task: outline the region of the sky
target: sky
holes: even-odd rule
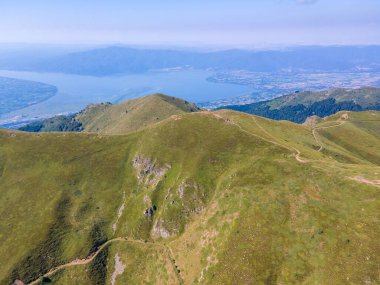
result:
[[[108,44],[113,43],[146,45],[221,46],[258,48],[272,46],[314,45],[357,45],[380,44],[380,0],[134,0],[4,0],[0,0],[0,42],[15,43],[89,44]]]

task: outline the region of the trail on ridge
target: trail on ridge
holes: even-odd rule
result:
[[[317,127],[313,128],[312,133],[315,140],[320,147],[318,151],[319,152],[321,152],[324,148],[322,143],[319,139],[317,135],[317,131],[323,129],[333,128],[338,127],[346,123],[348,121],[341,121],[341,122],[335,125],[323,127]]]

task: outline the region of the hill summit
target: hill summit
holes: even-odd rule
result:
[[[185,113],[201,111],[201,109],[194,104],[181,99],[160,94],[155,94],[127,101],[117,104],[105,103],[89,105],[83,110],[73,115],[63,116],[58,116],[38,122],[29,124],[20,128],[21,131],[36,132],[59,132],[63,131],[86,132],[94,132],[119,134],[131,132],[166,119],[171,116]]]

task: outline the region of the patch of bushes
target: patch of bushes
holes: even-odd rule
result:
[[[78,122],[75,118],[76,114],[75,115],[63,116],[58,116],[45,120],[31,123],[19,128],[19,130],[29,132],[81,132],[83,129],[82,123]]]
[[[99,223],[95,223],[92,228],[90,233],[90,237],[92,246],[89,253],[90,254],[94,253],[98,248],[108,240],[106,233],[104,232],[102,227],[102,223],[98,222]]]
[[[108,249],[108,246],[102,250],[96,257],[88,266],[87,274],[93,285],[102,285],[106,284],[107,270]]]

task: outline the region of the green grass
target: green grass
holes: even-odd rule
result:
[[[356,158],[380,166],[380,146],[379,142],[380,134],[380,119],[379,112],[375,112],[367,111],[369,112],[356,113],[350,112],[348,121],[340,127],[325,129],[319,131],[324,138],[327,145],[337,145],[345,151]],[[336,119],[339,114],[328,119],[327,122]]]
[[[41,121],[28,124],[19,129],[23,131],[34,132],[92,132],[108,134],[124,134],[138,130],[159,122],[173,116],[188,113],[201,111],[201,109],[194,104],[184,100],[175,97],[171,97],[161,94],[154,94],[145,97],[129,100],[116,104],[107,103],[93,104],[88,106],[83,110],[76,114],[64,116],[58,116]]]
[[[175,278],[174,270],[167,257],[166,251],[164,247],[156,246],[150,246],[142,244],[136,244],[125,242],[120,242],[108,247],[105,253],[88,265],[80,267],[72,267],[58,273],[51,278],[53,284],[100,284],[109,284],[115,269],[115,256],[118,255],[121,263],[125,266],[123,273],[115,277],[116,284],[176,284],[177,280]],[[107,268],[104,263],[106,261]]]
[[[123,153],[120,149],[120,142],[125,139],[101,138],[94,136],[78,136],[66,134],[61,136],[53,135],[29,135],[18,133],[16,137],[11,137],[6,134],[1,134],[2,146],[2,158],[5,165],[0,184],[1,194],[1,214],[6,217],[1,224],[1,238],[2,246],[0,250],[4,261],[1,266],[0,276],[6,277],[8,272],[20,272],[20,277],[24,276],[22,272],[24,268],[21,263],[28,256],[35,261],[31,265],[39,266],[39,256],[45,252],[60,251],[55,255],[60,257],[59,262],[68,261],[78,257],[85,257],[93,246],[98,242],[97,237],[92,234],[94,225],[98,224],[104,236],[112,236],[110,223],[114,220],[118,205],[122,198],[122,188],[125,164]],[[61,197],[70,202],[62,213],[60,203]],[[44,272],[44,268],[40,268],[39,273]],[[129,146],[127,141],[122,147]]]
[[[54,284],[111,284],[116,254],[126,266],[124,272],[116,278],[116,284],[178,284],[182,279],[185,284],[351,284],[379,283],[380,246],[378,242],[380,213],[380,188],[348,179],[355,176],[363,176],[370,180],[379,179],[379,132],[376,112],[350,113],[348,122],[341,126],[317,131],[325,148],[321,153],[309,127],[286,122],[279,122],[230,111],[188,113],[183,113],[127,135],[115,135],[74,133],[29,134],[18,132],[0,131],[0,213],[4,218],[0,220],[0,284],[10,284],[16,277],[30,282],[45,273],[51,267],[85,257],[107,240],[117,237],[127,237],[128,241],[116,241],[107,246],[90,264],[69,267],[49,277]],[[133,161],[137,154],[148,159],[154,169],[167,168],[165,174],[152,186],[138,180]],[[161,227],[171,235],[168,239],[153,235],[153,227],[157,221],[161,221]],[[123,200],[123,192],[127,198],[114,235],[112,228]],[[143,212],[154,204],[157,208],[151,219]],[[326,119],[321,124],[332,124],[340,118],[339,114]],[[308,163],[300,163],[294,158],[297,149]],[[147,173],[151,180],[155,174]]]
[[[83,112],[76,116],[76,120],[84,125],[84,131],[89,132],[115,133],[122,134],[132,132],[163,120],[173,115],[182,114],[188,112],[195,112],[201,110],[193,104],[183,100],[173,97],[166,96],[161,94],[156,94],[149,96],[127,101],[114,105],[103,104],[90,107]]]
[[[358,187],[345,180],[335,179],[326,179],[325,174],[310,167],[292,165],[287,163],[280,169],[274,165],[270,167],[268,161],[259,176],[267,178],[254,188],[250,185],[241,186],[244,191],[241,214],[237,219],[223,250],[219,250],[218,263],[208,273],[209,284],[230,284],[237,280],[239,284],[279,284],[346,284],[346,277],[351,278],[349,284],[358,284],[367,277],[376,280],[377,265],[373,262],[379,249],[375,236],[379,202],[368,203],[368,199],[378,199],[378,191],[366,187],[358,194]],[[365,228],[358,227],[364,220],[366,224]],[[275,181],[265,185],[265,181]],[[248,168],[245,175],[250,175]],[[364,240],[366,245],[360,247]],[[371,259],[365,262],[367,256]]]

